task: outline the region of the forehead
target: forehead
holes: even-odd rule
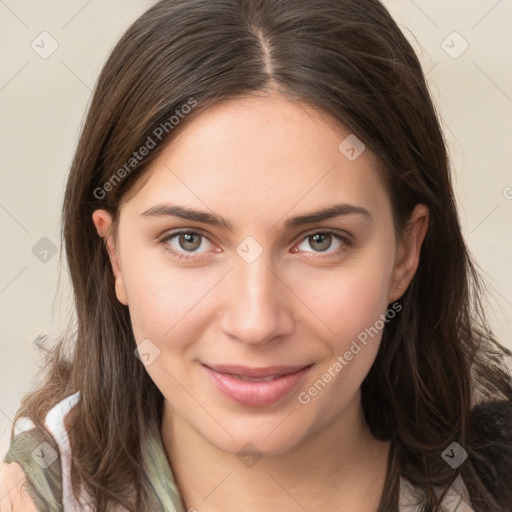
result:
[[[341,202],[356,203],[376,213],[386,205],[388,198],[379,174],[379,161],[366,147],[356,159],[346,157],[345,147],[353,141],[353,134],[334,118],[304,103],[294,103],[277,94],[265,96],[236,98],[211,107],[190,119],[152,164],[143,179],[145,184],[128,203],[140,212],[160,202],[179,202],[211,209],[251,214],[261,219],[270,213],[274,216],[292,209],[304,210]]]

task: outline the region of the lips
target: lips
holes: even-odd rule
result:
[[[270,405],[277,402],[290,394],[299,384],[313,364],[305,365],[261,367],[257,368],[233,365],[202,365],[216,388],[233,401],[248,407],[261,407]]]
[[[310,365],[281,366],[259,367],[253,368],[235,365],[204,365],[219,373],[226,373],[243,377],[252,378],[261,378],[281,376],[294,373]]]

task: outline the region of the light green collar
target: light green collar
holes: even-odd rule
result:
[[[147,448],[143,455],[148,477],[152,485],[156,495],[162,507],[166,512],[186,512],[170,465],[167,458],[163,445],[161,435],[159,429],[155,428],[152,432],[147,441]]]

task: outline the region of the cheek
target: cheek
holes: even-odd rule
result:
[[[317,337],[323,344],[323,356],[316,370],[297,396],[298,403],[309,406],[310,414],[323,417],[324,422],[336,417],[344,408],[360,387],[374,361],[378,351],[386,323],[382,318],[386,319],[387,305],[387,284],[388,268],[371,267],[345,269],[319,285],[314,295],[310,295],[310,300],[326,328],[318,331],[327,333],[321,338]],[[397,315],[395,309],[389,308],[392,313],[391,318]]]
[[[134,334],[137,341],[147,338],[163,341],[170,339],[178,346],[184,337],[180,334],[179,341],[173,333],[183,330],[184,326],[193,324],[198,325],[197,318],[205,313],[202,309],[207,302],[206,297],[213,289],[226,270],[221,266],[212,270],[212,267],[180,268],[171,264],[167,259],[167,255],[159,251],[132,251],[123,263],[123,278],[125,285]]]
[[[320,327],[326,334],[335,338],[340,349],[366,329],[374,325],[387,308],[389,283],[392,270],[392,260],[393,256],[381,250],[367,248],[358,258],[356,255],[338,266],[333,266],[331,270],[320,272],[314,269],[308,269],[301,272],[300,279],[296,279],[293,288],[297,295],[317,319]]]

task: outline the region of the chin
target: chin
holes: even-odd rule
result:
[[[300,430],[291,429],[292,425],[286,425],[287,420],[283,421],[289,413],[274,416],[272,421],[254,417],[235,422],[223,421],[222,424],[230,435],[222,428],[213,432],[198,432],[211,444],[225,452],[237,455],[254,452],[254,455],[267,456],[280,455],[293,449],[307,436],[307,432],[302,421]]]

